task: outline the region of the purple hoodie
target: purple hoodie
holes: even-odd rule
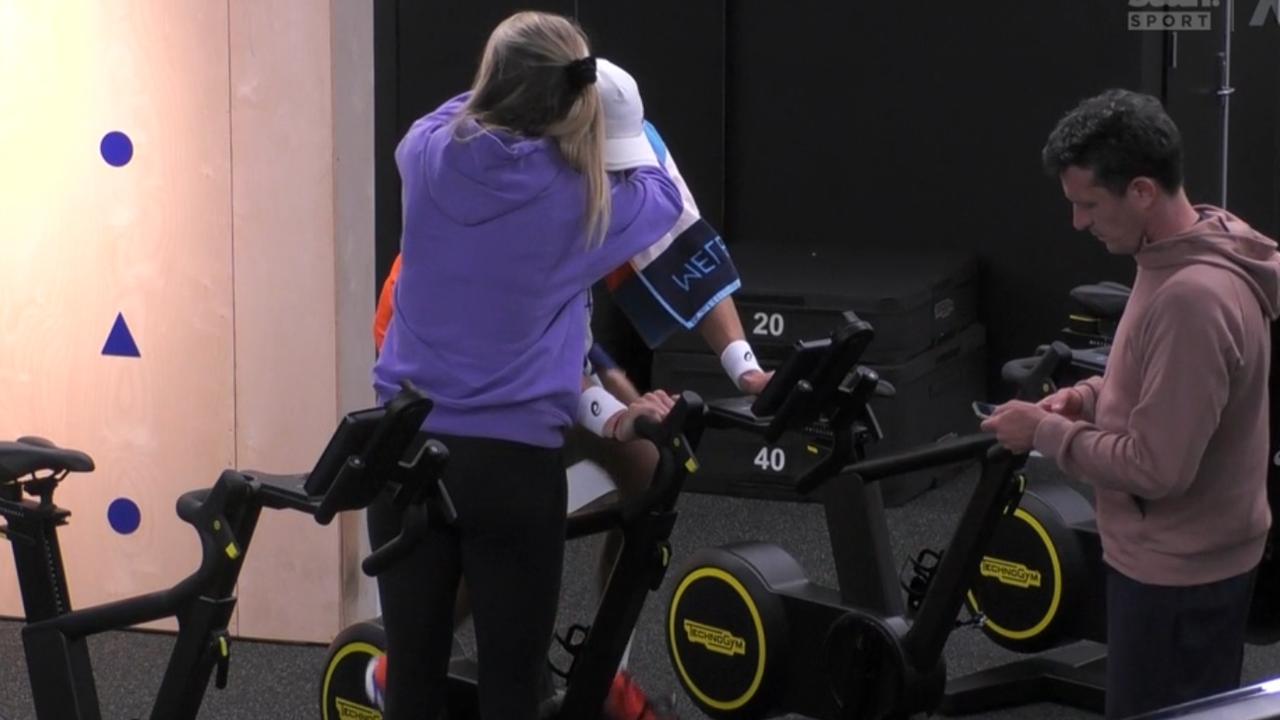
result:
[[[403,227],[401,276],[396,286],[395,313],[373,372],[374,386],[383,402],[393,395],[402,379],[409,379],[435,402],[424,429],[438,433],[505,439],[543,447],[560,447],[576,413],[588,323],[584,293],[600,278],[659,239],[673,226],[683,209],[680,192],[663,169],[643,166],[625,174],[612,174],[612,217],[604,242],[588,250],[585,232],[586,179],[567,164],[553,139],[520,137],[482,129],[468,117],[455,122],[468,97],[462,94],[416,122],[399,145],[395,155],[402,182]]]
[[[1270,523],[1266,483],[1269,462],[1268,377],[1270,370],[1270,324],[1280,313],[1280,259],[1274,243],[1225,210],[1197,205],[1202,219],[1182,235],[1143,244],[1136,256],[1138,269],[1133,291],[1118,328],[1105,375],[1078,385],[1085,399],[1084,420],[1073,422],[1054,414],[1039,422],[1034,446],[1070,474],[1094,485],[1098,527],[1107,563],[1125,575],[1146,584],[1182,586],[1209,583],[1246,572],[1259,563]]]

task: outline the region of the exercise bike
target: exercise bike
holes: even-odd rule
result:
[[[621,506],[569,518],[568,536],[572,539],[619,526],[624,534],[623,549],[591,626],[572,628],[562,642],[573,657],[561,701],[547,708],[550,717],[596,719],[646,594],[660,585],[671,555],[667,541],[674,519],[674,504],[684,479],[666,476],[679,466],[683,451],[662,439],[663,458],[649,492],[634,503],[632,511],[617,512]],[[798,427],[809,422],[809,410],[838,392],[838,382],[817,382],[816,374],[834,379],[848,374],[861,351],[861,337],[848,332],[836,339],[807,344],[794,352],[789,371],[776,374],[760,396],[771,408],[768,414],[752,420],[780,429]],[[326,719],[346,717],[374,718],[380,716],[368,698],[366,675],[371,662],[385,650],[385,630],[375,619],[345,629],[332,644],[321,691],[322,717]],[[474,662],[458,653],[451,662],[451,696],[449,701],[450,719],[474,717]],[[690,404],[684,432],[696,444],[704,418],[700,403]],[[740,398],[732,402],[750,404],[752,398]],[[692,394],[683,393],[681,402],[689,403]]]
[[[775,544],[743,542],[698,551],[681,570],[669,600],[666,629],[670,657],[682,687],[702,711],[716,718],[758,718],[790,713],[823,719],[894,718],[933,710],[941,700],[946,677],[942,652],[999,518],[1014,510],[1025,483],[1021,470],[1024,458],[997,446],[991,434],[969,435],[877,459],[866,459],[864,449],[882,435],[868,400],[889,393],[875,372],[856,363],[874,335],[871,327],[849,312],[846,325],[826,340],[802,343],[773,378],[785,392],[708,403],[707,429],[754,433],[770,444],[787,434],[798,435],[808,463],[799,470],[798,492],[821,495],[839,587],[823,587],[809,580],[796,560]],[[891,552],[879,483],[912,470],[978,460],[983,471],[948,548],[912,613],[905,606]]]
[[[1048,700],[1101,714],[1105,703],[1105,569],[1090,494],[1054,478],[1040,478],[1031,473],[1017,511],[1002,518],[982,560],[979,576],[965,597],[970,611],[982,618],[981,630],[994,644],[1029,657],[949,680],[939,713],[949,715],[962,715]],[[1034,402],[1057,391],[1063,377],[1074,378],[1081,368],[1080,352],[1057,342],[1041,348],[1038,356],[1008,361],[1002,369],[1002,379],[1016,387],[1016,399]]]
[[[403,502],[421,504],[437,493],[448,450],[440,443],[413,446],[413,441],[432,403],[408,384],[387,406],[348,414],[342,420],[312,472],[299,475],[271,475],[249,471],[225,470],[211,488],[188,492],[177,500],[177,514],[196,529],[201,545],[201,563],[196,571],[169,589],[88,608],[72,610],[56,529],[67,523],[70,511],[53,504],[54,491],[70,474],[94,470],[91,456],[33,436],[0,444],[0,514],[7,522],[1,532],[11,542],[26,618],[22,635],[37,720],[100,720],[102,716],[86,639],[95,634],[171,617],[178,621],[177,639],[150,714],[153,720],[196,719],[212,673],[219,689],[226,687],[231,643],[226,627],[236,604],[235,586],[262,508],[287,509],[312,514],[319,523],[327,525],[338,512],[366,507],[384,487],[395,487]],[[396,559],[396,546],[364,560],[375,569]]]
[[[1101,714],[1105,704],[1106,636],[1105,571],[1090,490],[1052,479],[1037,478],[1033,474],[1017,511],[1001,520],[979,578],[967,598],[971,610],[983,616],[982,631],[1000,647],[1030,656],[951,680],[939,712],[949,715],[961,715],[1038,702],[1053,702]],[[1063,336],[1091,343],[1088,347],[1070,348],[1060,341],[1038,349],[1040,356],[1011,361],[1002,369],[1003,378],[1015,386],[1018,399],[1034,401],[1083,378],[1103,373],[1116,327],[1128,297],[1128,287],[1114,283],[1102,283],[1073,289],[1072,298],[1082,309],[1074,312]],[[1280,640],[1280,550],[1273,529],[1258,571],[1246,634],[1248,644],[1267,645]],[[1267,480],[1273,515],[1280,510],[1280,475],[1274,462]],[[1049,370],[1045,378],[1029,378],[1027,370],[1032,364]],[[1273,431],[1272,453],[1280,446]]]
[[[658,448],[659,459],[650,487],[639,497],[569,516],[566,537],[571,540],[617,528],[623,533],[623,546],[590,625],[573,625],[560,642],[571,658],[569,668],[561,673],[565,690],[543,706],[545,716],[566,719],[596,720],[648,594],[660,586],[671,558],[669,537],[678,515],[674,508],[687,475],[698,470],[694,452],[701,431],[702,403],[696,394],[684,393],[660,425],[642,417],[636,421],[636,432]],[[386,633],[379,619],[373,619],[345,628],[330,645],[320,692],[321,716],[324,720],[381,718],[381,712],[369,695],[366,679],[372,661],[386,651]],[[476,662],[459,652],[450,660],[448,714],[450,720],[477,718]],[[406,518],[404,533],[420,540],[427,520],[427,512]],[[379,568],[364,567],[367,574],[376,575]]]

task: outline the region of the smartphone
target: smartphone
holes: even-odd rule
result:
[[[972,404],[972,408],[975,415],[981,419],[986,419],[990,417],[998,406],[993,404],[979,401],[974,401]]]

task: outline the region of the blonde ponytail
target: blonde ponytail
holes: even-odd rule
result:
[[[586,188],[584,226],[588,247],[599,246],[607,232],[611,216],[611,191],[604,164],[604,142],[603,111],[593,75],[584,83],[572,73],[570,65],[591,55],[586,36],[572,20],[553,14],[529,11],[516,13],[499,24],[489,38],[472,88],[473,94],[465,112],[486,126],[506,129],[526,136],[554,138],[567,164],[584,176]]]
[[[611,192],[604,162],[604,142],[603,113],[597,88],[593,84],[585,89],[564,120],[548,130],[548,135],[555,138],[566,161],[583,175],[586,181],[586,230],[589,247],[599,246],[606,234],[611,214]]]

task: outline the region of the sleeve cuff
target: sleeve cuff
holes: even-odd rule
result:
[[[1064,441],[1073,424],[1070,420],[1060,415],[1049,414],[1038,423],[1034,435],[1033,444],[1034,448],[1047,458],[1057,461]]]
[[[1088,419],[1092,419],[1096,417],[1097,390],[1094,384],[1088,381],[1084,381],[1072,386],[1081,394],[1082,400],[1082,410],[1081,417]]]

